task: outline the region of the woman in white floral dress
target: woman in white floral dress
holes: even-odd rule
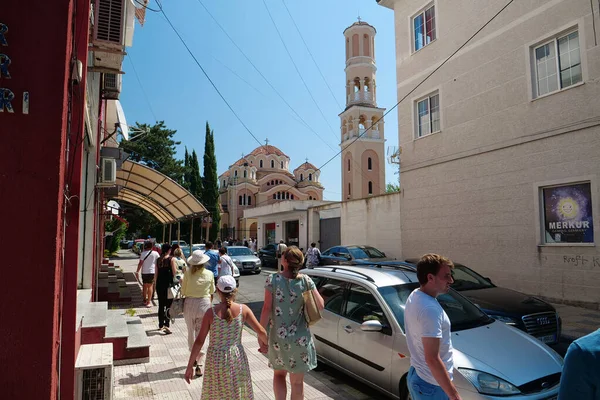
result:
[[[286,374],[290,373],[291,391],[291,400],[297,400],[304,399],[304,373],[314,369],[317,364],[316,352],[310,331],[303,313],[303,292],[310,290],[314,293],[319,308],[323,309],[324,303],[311,278],[305,275],[297,275],[303,264],[303,254],[297,247],[293,246],[286,249],[282,255],[283,272],[270,275],[267,279],[265,287],[265,297],[261,317],[261,325],[268,331],[268,349],[261,345],[260,352],[267,352],[270,365],[274,370],[274,379],[273,384],[276,400],[285,400],[287,395]]]

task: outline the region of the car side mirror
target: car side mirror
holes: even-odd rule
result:
[[[380,321],[374,320],[370,320],[363,322],[360,327],[361,330],[367,332],[380,332],[383,330],[383,326]]]
[[[252,253],[256,256],[258,256],[258,253],[256,252]]]

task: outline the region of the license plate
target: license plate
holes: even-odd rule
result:
[[[243,263],[243,267],[245,268],[250,267],[248,268],[252,268],[254,267],[254,263]]]
[[[545,336],[537,337],[539,338],[537,339],[546,344],[549,343],[554,343],[555,341],[555,336],[553,335],[549,335]]]

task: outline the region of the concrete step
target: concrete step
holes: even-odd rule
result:
[[[104,301],[96,302],[89,303],[83,307],[82,314],[83,314],[81,330],[81,343],[85,344],[102,343],[104,338],[107,325],[108,315],[108,303]]]
[[[150,343],[142,323],[139,317],[126,317],[129,334],[127,340],[127,344],[124,352],[115,355],[115,365],[120,365],[135,364],[149,362],[150,350]]]
[[[105,335],[105,338],[127,338],[128,332],[125,310],[120,309],[116,310],[107,310],[107,323]]]
[[[87,308],[87,305],[91,302],[92,298],[92,289],[81,289],[77,291],[76,321],[76,325],[75,330],[79,330],[81,326],[83,317]]]
[[[109,343],[100,343],[96,344],[86,344],[81,346],[78,353],[75,368],[78,369],[84,369],[101,368],[111,366],[113,363],[113,346]]]

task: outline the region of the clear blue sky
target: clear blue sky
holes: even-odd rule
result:
[[[345,104],[345,52],[343,30],[357,20],[359,12],[362,19],[377,28],[376,51],[378,94],[378,107],[390,108],[397,102],[396,88],[393,12],[376,4],[376,0],[284,0],[330,87],[335,95],[334,99],[306,50],[281,0],[265,0],[296,64],[326,118],[322,117],[303,84],[287,54],[268,15],[262,0],[244,1],[202,0],[202,2],[282,96],[330,147],[304,126],[240,53],[205,11],[198,0],[163,0],[164,10],[213,81],[247,126],[263,144],[266,138],[290,157],[292,170],[307,159],[319,168],[339,150],[340,126],[339,114]],[[125,71],[121,100],[129,126],[136,122],[151,123],[156,119],[163,120],[169,128],[177,130],[176,139],[182,142],[177,156],[183,159],[184,145],[197,151],[201,162],[204,149],[205,122],[209,121],[214,132],[219,175],[243,155],[250,152],[259,145],[238,121],[209,83],[161,14],[148,11],[145,26],[136,25],[133,46],[128,48],[123,67]],[[339,156],[321,170],[321,182],[325,186],[324,199],[341,200],[340,178],[341,162]],[[394,109],[385,119],[387,146],[397,146],[397,114]],[[397,182],[394,166],[386,163],[386,182]],[[132,63],[137,71],[141,85],[136,78]],[[149,7],[158,8],[154,0]]]

